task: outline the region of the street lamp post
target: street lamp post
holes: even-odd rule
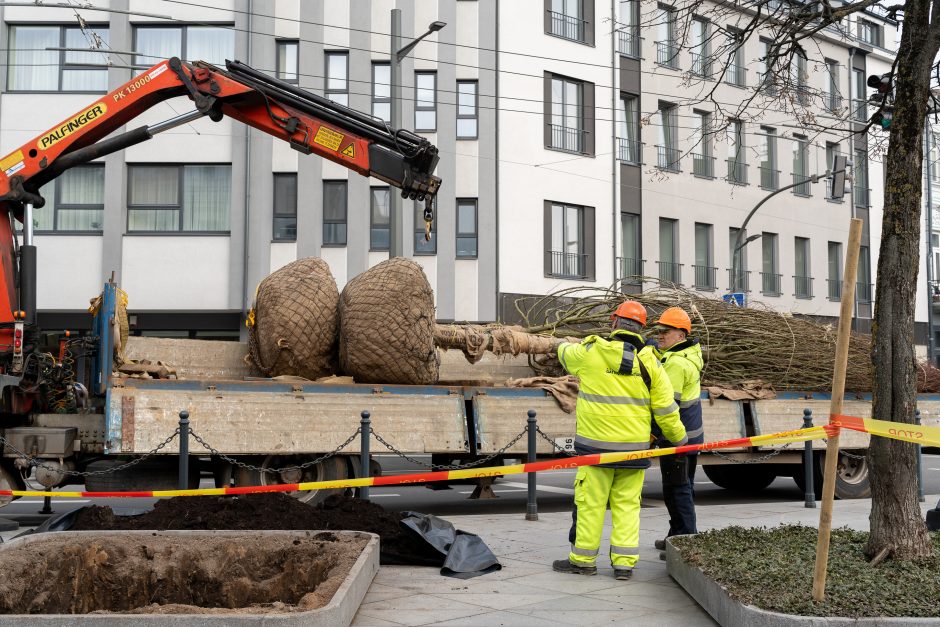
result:
[[[426,32],[406,45],[402,47],[401,22],[401,9],[391,9],[390,64],[390,107],[391,127],[396,130],[402,128],[401,109],[402,88],[401,71],[401,62],[422,39],[446,26],[446,22],[436,21],[431,23]],[[404,252],[404,236],[402,202],[400,195],[390,190],[389,199],[390,239],[389,246],[389,257],[403,256]]]

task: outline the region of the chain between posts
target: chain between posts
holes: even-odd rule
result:
[[[791,443],[787,443],[777,449],[775,449],[760,457],[751,459],[740,460],[724,454],[716,450],[710,450],[709,452],[727,461],[738,464],[752,464],[764,462],[780,454],[789,447]]]
[[[515,436],[512,440],[500,449],[493,453],[485,457],[464,464],[442,465],[429,464],[415,458],[411,457],[397,449],[373,430],[372,433],[376,440],[397,456],[410,462],[431,470],[460,470],[479,466],[488,462],[503,454],[521,439],[527,435],[527,429],[523,429],[519,434]]]
[[[243,469],[276,474],[289,471],[302,470],[317,464],[336,455],[348,446],[360,433],[361,429],[357,428],[345,441],[333,450],[317,458],[298,465],[280,468],[265,468],[253,465],[231,457],[224,454],[209,445],[206,441],[193,431],[190,431],[190,435],[212,455]]]
[[[570,451],[558,445],[557,442],[548,435],[542,431],[540,427],[536,426],[536,431],[539,436],[550,444],[553,448],[555,450],[569,457],[572,457],[578,454],[574,451]]]

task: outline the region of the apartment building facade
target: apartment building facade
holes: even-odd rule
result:
[[[6,153],[168,55],[215,63],[235,58],[343,104],[387,120],[391,107],[389,38],[391,9],[401,9],[404,41],[421,35],[435,19],[448,25],[423,41],[402,61],[402,125],[428,137],[442,151],[438,173],[443,179],[432,240],[426,243],[417,205],[403,200],[404,254],[422,265],[434,289],[439,320],[512,320],[517,298],[580,285],[606,287],[619,282],[627,292],[652,287],[649,276],[716,296],[735,291],[778,308],[821,317],[837,316],[841,294],[841,266],[850,216],[866,221],[856,309],[861,331],[871,316],[883,175],[876,133],[852,135],[868,121],[866,76],[890,69],[895,25],[867,14],[817,36],[815,49],[793,69],[807,87],[794,96],[815,115],[841,125],[831,133],[807,133],[796,121],[800,111],[763,82],[761,38],[749,37],[719,74],[709,65],[710,46],[721,46],[715,33],[735,33],[731,17],[696,17],[692,43],[680,47],[670,6],[636,0],[345,0],[215,0],[210,2],[101,0],[97,10],[39,6],[0,7],[7,63],[0,79],[0,149]],[[207,336],[236,334],[260,279],[293,259],[314,255],[327,260],[341,288],[352,277],[388,257],[390,232],[389,197],[395,190],[318,158],[299,155],[286,144],[225,119],[217,123],[202,119],[68,173],[43,191],[50,200],[36,215],[41,323],[55,327],[81,327],[84,307],[112,271],[128,294],[136,332]],[[828,200],[824,182],[812,183],[839,153],[855,162],[855,188],[840,202]],[[193,108],[185,98],[156,105],[127,128],[168,119]],[[748,226],[737,272],[732,261],[737,230],[750,210],[769,194],[793,183],[759,209]],[[726,106],[756,93],[753,110],[728,123]],[[706,89],[715,95],[691,104]]]

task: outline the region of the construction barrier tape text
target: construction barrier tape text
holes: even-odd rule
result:
[[[930,446],[940,446],[940,427],[901,423],[876,419],[855,417],[835,414],[830,416],[831,425],[884,437]]]

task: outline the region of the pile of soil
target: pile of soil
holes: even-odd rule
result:
[[[338,314],[339,293],[334,279],[326,262],[319,258],[309,257],[292,262],[269,275],[259,284],[254,305],[254,323],[249,326],[249,354],[245,360],[267,377],[293,375],[312,380],[335,373],[339,323]]]
[[[92,537],[49,535],[0,552],[0,614],[82,614],[104,612],[144,614],[192,613],[209,614],[221,612],[254,613],[308,611],[328,604],[369,540],[363,537],[338,536],[330,533],[259,536],[255,534],[227,534],[223,536],[185,536],[148,533],[141,535],[104,534]]]
[[[135,516],[117,516],[110,507],[92,506],[80,510],[70,530],[211,530],[216,529],[239,530],[346,530],[371,532],[380,536],[380,564],[412,564],[438,566],[443,565],[444,557],[424,541],[401,527],[399,522],[404,516],[401,512],[388,511],[376,504],[339,495],[332,495],[316,506],[310,506],[282,493],[258,493],[239,496],[215,496],[179,497],[157,501],[152,511]]]
[[[439,379],[440,358],[434,344],[435,317],[434,296],[427,278],[419,265],[413,261],[397,257],[380,263],[352,279],[342,291],[339,304],[340,320],[339,357],[341,369],[360,383],[419,384],[436,384]]]

